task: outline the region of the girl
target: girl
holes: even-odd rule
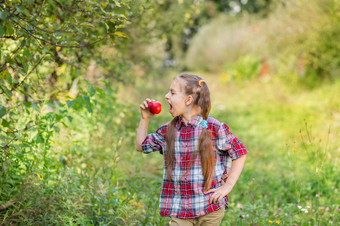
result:
[[[212,117],[208,117],[211,105],[210,98],[210,93],[206,82],[196,75],[188,74],[181,74],[172,81],[169,91],[165,96],[170,108],[170,114],[174,117],[172,121],[163,125],[154,133],[147,135],[148,120],[153,116],[147,109],[148,104],[151,100],[147,99],[140,105],[141,113],[140,125],[137,130],[136,149],[147,154],[158,150],[164,157],[163,183],[160,198],[160,212],[161,216],[171,217],[170,225],[219,225],[224,215],[224,209],[228,207],[228,195],[238,179],[243,167],[246,158],[247,150],[240,140],[232,135],[227,125]],[[230,173],[224,182],[223,178],[229,157],[233,160]]]

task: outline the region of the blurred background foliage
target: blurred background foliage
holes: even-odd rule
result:
[[[165,223],[166,219],[160,217],[158,211],[158,197],[162,174],[162,156],[147,157],[134,152],[135,131],[139,120],[138,104],[147,96],[162,99],[172,77],[182,71],[192,71],[205,74],[216,94],[213,114],[231,123],[237,133],[247,138],[250,147],[258,152],[239,184],[242,191],[236,198],[246,203],[244,207],[231,202],[231,213],[241,217],[224,221],[230,223],[265,224],[272,215],[281,221],[291,215],[290,224],[339,222],[335,188],[339,185],[336,163],[339,155],[325,154],[324,143],[310,135],[311,128],[301,123],[307,117],[318,117],[338,129],[340,102],[334,96],[339,89],[340,43],[340,3],[335,0],[279,0],[213,0],[141,0],[137,1],[105,0],[68,1],[64,0],[0,0],[0,224],[79,224],[148,225]],[[311,163],[290,179],[291,171],[272,173],[271,157],[275,159],[276,155],[262,152],[260,135],[271,137],[263,145],[267,148],[281,149],[284,142],[294,142],[286,148],[313,150],[305,155],[295,156],[295,161],[280,150],[278,156],[283,158],[282,168],[299,160]],[[292,205],[301,202],[316,208],[314,215],[305,216]],[[320,123],[315,126],[320,129],[322,140],[331,139],[339,130],[326,131]],[[307,169],[318,174],[304,182],[305,189],[299,190],[296,185],[308,174]],[[149,125],[153,130],[171,117],[161,115]],[[223,103],[226,88],[232,92],[230,105]],[[271,133],[281,121],[284,131],[279,134]],[[295,139],[295,126],[301,126],[301,139]],[[310,197],[322,194],[327,198],[312,202]],[[256,167],[256,161],[262,161],[264,169],[261,173]],[[325,111],[317,116],[304,108]],[[262,125],[264,115],[272,127]],[[326,147],[336,150],[337,143],[332,142]],[[258,125],[248,130],[250,121]],[[328,210],[320,202],[331,206]],[[314,98],[317,102],[310,102],[308,98]],[[262,132],[256,136],[255,128]],[[282,191],[282,183],[288,185]],[[271,171],[267,180],[265,173]],[[268,183],[260,189],[259,184]],[[265,105],[277,101],[273,106]],[[282,111],[288,115],[280,117]],[[250,195],[253,200],[245,201]],[[318,183],[326,183],[323,188]],[[272,192],[272,197],[265,195]]]

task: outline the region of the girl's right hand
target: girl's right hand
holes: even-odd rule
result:
[[[146,100],[140,105],[141,115],[142,119],[149,119],[154,116],[149,110],[148,107],[148,103],[152,101],[156,101],[154,100],[152,100],[148,98],[146,98]]]

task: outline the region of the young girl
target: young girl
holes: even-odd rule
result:
[[[169,91],[165,96],[170,108],[170,114],[174,117],[172,121],[163,125],[154,133],[147,135],[148,120],[153,116],[147,108],[150,99],[146,99],[140,106],[141,116],[140,124],[137,130],[136,149],[147,154],[158,150],[164,157],[163,183],[160,198],[160,212],[161,216],[171,217],[170,225],[219,225],[224,215],[224,209],[228,207],[228,195],[237,181],[242,170],[246,158],[247,150],[240,140],[232,135],[227,125],[208,115],[211,108],[210,93],[206,82],[196,75],[188,74],[181,74],[172,81]],[[226,163],[230,157],[233,161],[230,171],[225,181]]]

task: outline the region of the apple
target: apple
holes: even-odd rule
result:
[[[160,102],[156,101],[152,101],[148,103],[148,107],[150,112],[153,114],[159,114],[161,112],[162,108],[162,106]]]

